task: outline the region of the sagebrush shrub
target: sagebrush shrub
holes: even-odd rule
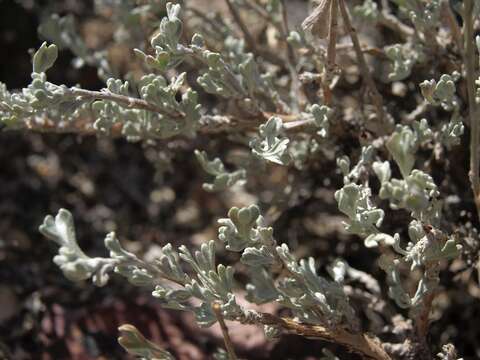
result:
[[[0,85],[0,119],[6,130],[24,130],[118,137],[144,143],[173,141],[179,138],[223,139],[243,150],[243,155],[232,169],[200,148],[192,152],[209,178],[202,189],[215,194],[244,186],[272,167],[285,167],[291,179],[301,177],[312,163],[331,151],[336,161],[343,185],[334,193],[346,232],[361,238],[365,246],[378,256],[378,265],[385,273],[386,285],[360,269],[352,268],[343,258],[333,261],[322,276],[313,258],[299,259],[289,245],[276,242],[275,230],[263,215],[266,211],[256,204],[244,207],[232,207],[218,223],[218,237],[194,249],[164,245],[156,261],[147,262],[123,248],[114,232],[104,238],[109,257],[89,257],[77,242],[72,213],[61,208],[56,216],[47,216],[39,231],[60,246],[54,261],[70,281],[92,280],[96,286],[104,286],[115,272],[135,286],[147,287],[164,307],[193,312],[199,327],[220,323],[227,351],[217,353],[218,358],[236,359],[225,320],[263,326],[266,338],[275,338],[286,332],[337,343],[367,359],[432,358],[428,337],[431,307],[440,285],[440,273],[446,261],[461,256],[462,241],[442,213],[447,195],[431,176],[424,157],[441,157],[453,147],[462,145],[466,112],[470,126],[470,177],[475,205],[480,208],[478,104],[480,91],[475,82],[478,57],[475,51],[474,31],[480,19],[478,3],[471,0],[461,2],[410,0],[347,2],[343,0],[320,0],[299,29],[289,25],[285,0],[224,0],[232,19],[211,15],[194,7],[194,0],[171,3],[153,0],[140,2],[97,1],[97,7],[111,6],[116,27],[115,40],[134,47],[136,70],[122,75],[109,63],[107,53],[89,49],[79,34],[72,17],[52,15],[40,26],[39,33],[53,44],[44,43],[33,56],[32,82],[20,92],[11,92]],[[99,91],[54,84],[47,79],[47,71],[53,71],[59,48],[68,48],[77,56],[76,64],[96,66],[107,87]],[[382,321],[392,329],[389,335],[373,333],[358,312],[358,297],[377,304],[393,301],[399,315],[408,312],[408,326],[396,329],[391,318]],[[172,355],[144,338],[132,325],[124,325],[119,343],[130,353],[148,359],[172,359]],[[388,29],[392,36],[376,45],[364,45],[355,27]],[[276,302],[289,316],[266,313],[238,304],[239,286],[243,286],[246,300],[256,304]],[[274,37],[275,41],[255,36],[244,19],[248,16],[258,20]],[[217,264],[215,248],[221,246],[238,254],[238,264]],[[250,276],[247,283],[240,284],[234,277],[234,270],[241,264]],[[387,216],[396,210],[407,215],[402,229],[396,229],[397,222]],[[454,346],[445,344],[440,358],[457,359]],[[453,59],[450,73],[444,73],[446,56]],[[404,279],[416,282],[416,291],[404,287]],[[368,311],[382,316],[382,306],[372,306]],[[409,91],[410,112],[401,111]],[[466,84],[466,95],[457,92],[458,83]],[[150,37],[149,47],[143,44],[141,31]],[[345,101],[347,97],[356,99],[354,109]],[[360,145],[343,143],[357,137]],[[361,89],[347,90],[359,81]],[[336,358],[327,350],[323,358]],[[388,298],[382,291],[383,284],[388,290]],[[198,30],[192,34],[191,22]],[[296,186],[293,180],[284,187]]]

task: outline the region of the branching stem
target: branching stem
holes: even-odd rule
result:
[[[379,20],[378,18],[379,23],[385,27],[390,29],[395,32],[400,34],[404,39],[414,36],[415,30],[409,26],[400,21],[397,17],[392,14],[384,9],[383,11],[379,13]]]
[[[293,48],[287,40],[288,36],[288,21],[286,4],[286,0],[281,0],[281,5],[282,19],[281,24],[277,25],[277,30],[279,31],[282,38],[286,45],[287,53],[286,55],[288,68],[291,76],[291,96],[293,103],[295,107],[294,111],[299,112],[299,103],[301,103],[298,98],[299,98],[301,91],[301,85],[299,80],[299,76],[296,67],[296,62],[297,64],[295,53]]]
[[[303,324],[289,318],[281,317],[266,313],[252,312],[247,317],[238,320],[243,323],[254,324],[271,325],[279,327],[291,333],[311,338],[316,338],[345,346],[350,351],[357,353],[367,359],[384,360],[390,360],[391,358],[387,353],[378,339],[374,338],[369,335],[360,333],[351,333],[339,327],[335,329],[331,329],[318,325]]]
[[[218,302],[214,302],[211,307],[220,326],[222,333],[229,360],[237,360],[237,357],[235,353],[233,344],[229,335],[228,327],[227,327],[221,311],[221,306]]]
[[[353,45],[354,50],[356,54],[357,60],[359,64],[360,70],[370,91],[372,100],[376,108],[379,121],[381,122],[385,120],[385,113],[383,107],[383,102],[382,97],[378,91],[373,78],[369,70],[363,53],[360,44],[356,31],[351,22],[345,2],[345,0],[338,0],[339,2],[340,10],[344,23],[346,30],[349,34],[351,38]]]
[[[332,100],[332,96],[330,86],[332,81],[333,75],[335,68],[336,52],[337,38],[338,16],[338,4],[337,0],[332,0],[330,4],[330,20],[328,33],[328,37],[327,58],[325,69],[325,75],[323,83],[324,91],[324,99],[326,105],[330,105]]]
[[[297,132],[316,125],[312,119],[304,119],[300,116],[269,113],[265,112],[253,118],[246,119],[229,116],[224,116],[224,121],[217,124],[212,124],[208,122],[209,116],[205,116],[201,122],[204,123],[197,131],[203,135],[215,134],[223,132],[235,132],[256,131],[259,125],[265,122],[269,117],[274,116],[280,117],[283,121],[284,125],[284,129],[288,132]],[[93,128],[94,118],[82,118],[77,121],[70,124],[63,124],[60,126],[55,122],[50,119],[42,117],[33,117],[24,123],[22,128],[7,128],[3,131],[10,131],[26,129],[37,132],[46,133],[69,134],[76,134],[82,136],[91,136],[99,133]],[[112,130],[111,137],[117,137],[121,135],[121,123],[119,126]]]
[[[263,50],[257,46],[256,41],[250,32],[247,26],[242,19],[237,9],[233,4],[231,0],[225,0],[227,6],[231,14],[233,19],[239,27],[243,34],[246,41],[252,52],[262,57],[266,60],[278,66],[284,67],[285,61],[275,54],[267,50]]]
[[[470,179],[476,207],[478,215],[480,216],[480,200],[479,147],[479,141],[480,137],[479,130],[479,120],[477,117],[477,106],[475,98],[475,56],[473,32],[473,0],[465,0],[463,9],[464,29],[464,40],[465,44],[464,61],[466,68],[466,76],[468,96],[469,113],[470,123]]]
[[[461,29],[456,19],[448,2],[444,1],[441,8],[442,13],[442,17],[450,29],[451,30],[452,38],[457,47],[460,52],[463,52],[464,46],[462,38]]]

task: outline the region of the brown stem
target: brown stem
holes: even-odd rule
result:
[[[446,22],[451,31],[452,38],[458,49],[458,51],[463,52],[463,42],[462,38],[461,29],[453,13],[448,1],[443,1],[441,8],[442,13],[442,17]]]
[[[333,73],[335,69],[336,51],[337,36],[338,16],[338,5],[337,0],[332,0],[330,4],[330,20],[328,34],[328,38],[327,57],[325,69],[325,77],[323,83],[324,96],[324,100],[326,105],[330,105],[332,100],[332,96],[330,87],[333,76]]]
[[[348,350],[356,353],[367,359],[386,360],[392,359],[383,348],[379,340],[369,335],[360,333],[351,333],[339,327],[335,329],[331,329],[318,325],[303,324],[288,318],[275,316],[267,313],[254,312],[238,320],[243,323],[269,325],[279,327],[291,333],[307,337],[316,338],[345,346]]]
[[[285,43],[287,52],[286,57],[287,61],[288,69],[290,73],[291,81],[291,87],[290,91],[294,106],[293,107],[293,111],[298,113],[299,109],[299,105],[305,103],[304,94],[302,90],[301,84],[299,80],[299,76],[296,67],[296,62],[297,64],[295,53],[293,48],[287,39],[288,37],[288,22],[286,5],[285,0],[281,0],[281,8],[282,20],[280,25],[279,23],[276,27],[279,32],[282,39]]]
[[[263,123],[271,116],[276,116],[282,119],[286,132],[298,132],[310,127],[314,126],[314,121],[309,119],[302,119],[301,116],[293,115],[288,115],[265,112],[251,118],[240,118],[232,116],[223,116],[221,122],[213,123],[208,121],[209,117],[205,116],[201,121],[202,125],[198,129],[199,134],[204,135],[209,135],[227,132],[245,133],[247,131],[256,131],[259,125]],[[75,121],[60,125],[51,119],[41,116],[37,116],[24,121],[21,126],[14,128],[7,128],[2,131],[26,130],[44,133],[71,134],[76,134],[82,136],[91,136],[99,134],[93,127],[94,118],[86,117],[80,118]],[[110,137],[121,137],[122,124],[116,124],[112,130]],[[152,139],[157,138],[153,134]]]
[[[392,11],[388,0],[382,0],[381,2],[382,6],[382,10],[379,14],[379,18],[378,20],[380,24],[388,28],[401,35],[405,38],[409,38],[415,34],[415,30],[409,26],[400,21],[396,16],[392,14]]]
[[[286,4],[286,0],[281,0],[282,8],[282,26],[278,26],[277,29],[280,30],[281,35],[286,44],[287,50],[287,58],[289,62],[292,67],[295,67],[296,62],[296,58],[294,50],[291,44],[287,41],[288,35],[289,26],[288,25],[288,20]]]
[[[235,353],[233,344],[229,335],[228,327],[227,327],[222,314],[221,308],[221,304],[217,302],[214,302],[211,307],[213,311],[220,326],[224,340],[225,348],[226,348],[229,359],[230,360],[237,360],[237,357]]]
[[[380,12],[378,22],[383,26],[392,30],[396,33],[400,34],[404,38],[408,38],[414,35],[415,31],[414,29],[400,21],[399,19],[387,11],[385,10]]]
[[[214,21],[214,20],[210,18],[204,13],[198,9],[194,7],[187,7],[186,10],[191,12],[193,14],[198,17],[204,22],[210,24],[210,25],[216,31],[218,35],[222,34],[223,30],[221,26]]]
[[[423,100],[422,102],[418,104],[416,108],[412,111],[404,115],[403,120],[406,124],[410,124],[415,120],[420,117],[428,110],[429,104],[426,100]]]
[[[435,297],[435,292],[431,291],[422,301],[422,308],[420,314],[416,317],[415,321],[415,325],[418,338],[419,342],[427,347],[427,338],[430,322],[430,313],[433,301]]]
[[[480,201],[479,146],[480,135],[479,130],[479,119],[477,119],[477,106],[475,98],[475,56],[473,32],[473,0],[465,0],[463,9],[464,29],[464,40],[465,44],[464,61],[466,68],[466,75],[468,98],[470,126],[470,180],[478,215],[480,218]]]
[[[376,108],[377,112],[378,119],[380,122],[385,120],[385,113],[383,107],[383,101],[381,96],[377,89],[373,78],[369,70],[364,56],[361,48],[359,40],[357,36],[356,31],[351,22],[344,0],[339,0],[340,10],[344,23],[346,30],[349,34],[351,38],[356,55],[360,70],[370,91],[372,100]]]
[[[244,6],[245,5],[249,9],[253,11],[267,22],[270,23],[278,29],[276,30],[280,30],[280,29],[277,22],[273,20],[271,15],[270,14],[265,8],[254,1],[249,0],[245,0]]]
[[[430,324],[430,315],[433,301],[437,293],[436,289],[439,282],[439,263],[434,261],[430,263],[425,264],[425,279],[428,283],[427,288],[430,289],[423,297],[418,309],[410,314],[414,322],[417,341],[418,343],[417,352],[420,359],[432,359],[432,353],[428,341],[428,335]],[[431,237],[436,235],[430,233]],[[437,241],[439,240],[433,239],[431,239]]]

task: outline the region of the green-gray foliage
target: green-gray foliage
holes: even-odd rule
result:
[[[188,248],[182,245],[175,251],[170,244],[165,245],[160,256],[152,263],[147,263],[122,248],[114,233],[108,234],[105,239],[105,246],[110,252],[110,256],[106,258],[101,257],[91,258],[82,251],[77,243],[72,216],[67,210],[61,209],[55,218],[48,216],[40,227],[41,232],[60,246],[59,253],[53,260],[70,280],[79,281],[91,278],[96,285],[103,286],[109,281],[109,273],[114,272],[126,278],[132,285],[152,288],[152,295],[159,300],[164,307],[193,312],[199,326],[212,326],[217,320],[211,307],[214,302],[219,304],[223,317],[233,320],[247,316],[248,310],[237,304],[234,292],[235,282],[233,276],[234,271],[232,267],[221,264],[216,265],[214,240],[202,244],[199,250],[192,253]],[[273,237],[273,229],[262,225],[264,221],[257,206],[253,205],[242,209],[234,208],[230,210],[228,219],[220,219],[219,238],[227,244],[227,250],[241,252],[241,262],[250,269],[251,283],[247,284],[248,300],[257,303],[275,301],[291,310],[304,321],[311,324],[343,324],[355,330],[358,326],[358,321],[340,282],[328,280],[318,275],[313,258],[297,261],[285,243],[278,247]],[[285,267],[290,275],[277,282],[267,270],[273,266]],[[201,303],[194,306],[190,300],[194,298]],[[190,266],[188,272],[182,262]]]
[[[392,178],[392,172],[389,161],[374,161],[371,167],[380,182],[379,198],[388,200],[392,209],[407,209],[413,218],[408,227],[410,241],[405,249],[401,247],[400,235],[396,233],[392,236],[378,230],[384,219],[384,210],[378,209],[372,201],[372,191],[368,185],[349,183],[349,158],[339,160],[338,164],[345,177],[345,186],[336,192],[335,197],[338,203],[339,210],[348,216],[349,220],[345,223],[347,231],[366,237],[364,241],[366,247],[376,247],[380,245],[391,246],[399,256],[393,259],[385,255],[380,258],[379,265],[386,273],[389,286],[389,295],[400,307],[411,308],[412,314],[419,310],[426,295],[431,293],[438,285],[438,261],[457,257],[462,247],[453,236],[447,236],[437,228],[441,215],[438,189],[431,176],[420,170],[414,168],[417,149],[422,143],[432,138],[433,134],[425,120],[413,124],[413,130],[406,126],[399,126],[387,141],[386,146],[400,170],[403,179]],[[423,275],[419,282],[414,296],[410,297],[402,285],[400,270],[403,264],[409,264],[411,272],[417,267],[423,269]],[[427,224],[432,229],[425,230],[422,224]],[[358,181],[359,175],[352,179]],[[359,163],[363,162],[363,155]]]
[[[94,5],[112,7],[114,41],[133,49],[124,55],[134,66],[122,72],[110,63],[108,51],[89,49],[71,15],[46,17],[38,31],[46,40],[32,56],[31,82],[17,92],[0,83],[0,128],[124,138],[154,149],[171,160],[178,149],[187,149],[212,180],[203,184],[203,190],[228,198],[242,191],[251,193],[253,205],[241,207],[232,206],[238,199],[229,199],[227,217],[218,219],[218,238],[200,244],[196,250],[164,244],[153,261],[145,261],[123,247],[114,232],[106,235],[104,242],[108,257],[89,257],[77,242],[72,213],[64,209],[46,217],[39,231],[60,247],[53,261],[68,279],[79,282],[91,279],[96,286],[105,286],[113,273],[148,291],[166,308],[192,312],[199,326],[209,327],[221,319],[261,325],[268,339],[278,338],[284,330],[306,336],[312,331],[320,338],[339,343],[370,358],[372,353],[354,346],[377,346],[374,358],[387,359],[377,351],[403,346],[411,343],[410,356],[419,356],[427,334],[418,334],[406,339],[404,330],[387,338],[394,343],[386,345],[360,329],[379,330],[383,339],[395,321],[381,309],[390,308],[377,278],[329,255],[317,262],[311,257],[300,259],[306,240],[299,236],[300,252],[293,248],[296,241],[276,242],[291,236],[288,230],[280,237],[274,231],[277,211],[283,214],[307,200],[321,198],[328,205],[334,198],[321,192],[343,181],[333,195],[343,219],[341,232],[360,237],[366,252],[382,252],[374,263],[385,272],[386,290],[398,307],[408,309],[414,324],[428,317],[431,300],[439,289],[441,264],[460,255],[463,245],[445,215],[446,184],[437,184],[430,164],[447,167],[446,152],[463,140],[466,99],[463,89],[465,39],[456,39],[442,17],[440,0],[391,0],[393,7],[367,0],[353,8],[353,26],[359,18],[367,23],[372,46],[356,45],[355,30],[342,28],[347,23],[341,10],[338,15],[337,41],[351,36],[355,57],[350,43],[328,44],[333,35],[317,40],[291,24],[285,1],[230,0],[232,18],[209,14],[188,1],[96,1]],[[96,67],[105,87],[98,92],[51,82],[59,50],[69,49],[75,55],[74,66],[86,64]],[[173,359],[170,354],[144,338],[132,325],[119,328],[124,334],[119,343],[132,355],[148,359]],[[338,2],[322,1],[316,24],[331,34],[329,6]],[[252,310],[248,304],[273,304],[289,317]],[[231,172],[222,161],[233,148],[243,158]],[[229,252],[230,266],[218,263],[217,251],[221,244]],[[383,40],[370,34],[387,27],[390,35]],[[327,66],[333,46],[337,46],[334,64]],[[215,358],[232,359],[228,352],[218,351]],[[480,104],[480,77],[476,82],[476,101]],[[365,54],[376,55],[374,62],[362,61]],[[393,92],[395,86],[418,93]],[[337,359],[327,349],[322,359]],[[270,177],[282,182],[270,189]],[[318,239],[320,247],[336,239]],[[340,177],[332,176],[335,160]],[[368,324],[359,323],[367,313]],[[373,303],[363,310],[365,299]],[[471,14],[478,16],[478,3]],[[221,154],[211,160],[208,153]],[[463,12],[454,4],[450,10]],[[392,84],[392,94],[384,92]],[[480,36],[475,41],[480,50]]]
[[[403,80],[410,76],[413,66],[418,62],[424,62],[424,55],[421,46],[416,46],[409,44],[403,45],[399,44],[395,44],[385,48],[385,53],[388,58],[392,62],[391,71],[388,75],[388,79],[391,81],[398,81]]]
[[[458,107],[457,100],[455,94],[456,90],[455,83],[455,78],[447,74],[443,74],[440,79],[438,83],[434,80],[426,80],[420,84],[421,91],[423,95],[428,102],[433,105],[440,105],[446,110],[452,110]],[[454,77],[458,77],[458,73],[457,75]]]
[[[230,173],[226,171],[223,163],[218,157],[209,162],[207,155],[205,151],[201,151],[195,150],[195,154],[204,171],[211,175],[215,177],[213,184],[205,183],[203,185],[203,189],[210,192],[222,191],[238,183],[241,184],[245,182],[246,176],[246,171],[243,169],[238,170]]]
[[[282,120],[276,117],[272,117],[264,124],[260,125],[259,130],[259,137],[251,140],[250,145],[253,154],[258,157],[267,161],[282,165],[286,165],[290,161],[290,157],[287,151],[287,148],[290,141],[287,137],[282,136]]]

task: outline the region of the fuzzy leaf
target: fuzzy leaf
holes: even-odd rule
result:
[[[53,44],[47,46],[47,42],[43,42],[41,46],[33,56],[33,71],[37,73],[41,73],[46,72],[49,68],[53,66],[58,56],[58,48]]]

